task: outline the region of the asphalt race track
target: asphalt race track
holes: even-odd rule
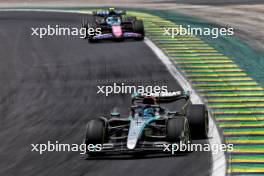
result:
[[[58,25],[68,27],[80,27],[82,19],[89,16],[78,14],[50,13],[37,12],[0,12],[0,19],[0,113],[0,175],[7,176],[60,176],[90,176],[135,175],[139,176],[143,175],[204,176],[209,175],[211,166],[211,152],[194,152],[184,156],[156,156],[137,159],[132,156],[110,157],[98,159],[88,159],[76,152],[51,152],[40,155],[36,152],[31,152],[31,144],[42,143],[47,143],[48,140],[71,144],[75,143],[80,144],[84,137],[85,128],[87,121],[100,115],[107,115],[112,111],[117,109],[123,114],[127,114],[130,101],[130,95],[111,95],[107,97],[102,94],[97,94],[97,86],[109,85],[115,82],[127,85],[167,85],[170,90],[180,90],[179,86],[161,63],[147,46],[142,42],[129,41],[125,42],[107,42],[91,44],[77,36],[56,36],[40,39],[36,36],[31,36],[31,27],[39,27],[49,25]],[[181,103],[169,105],[171,107],[179,108]],[[197,141],[203,143],[207,141]]]

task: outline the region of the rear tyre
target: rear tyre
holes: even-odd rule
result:
[[[98,119],[93,119],[88,122],[86,130],[85,142],[86,146],[86,151],[89,144],[97,145],[95,144],[102,144],[106,141],[107,137],[107,127],[105,123],[102,120]],[[90,155],[97,155],[100,153],[88,151],[86,152]]]
[[[91,35],[86,34],[88,35],[88,41],[91,43],[97,42],[96,41],[94,38],[95,34]],[[96,26],[97,28],[96,22],[92,21],[90,24],[92,29],[93,28],[95,32],[96,30]]]
[[[169,142],[175,143],[179,143],[180,141],[185,144],[187,144],[190,140],[190,136],[189,125],[187,119],[183,117],[176,117],[168,120],[167,125],[167,129],[166,134],[167,132],[167,138]]]
[[[125,21],[136,21],[138,19],[136,17],[130,16],[131,17],[127,17],[126,16]]]
[[[203,104],[197,104],[193,105],[190,105],[187,107],[186,114],[190,127],[191,135],[192,139],[206,139],[208,134],[208,112],[206,106]]]
[[[145,35],[144,27],[143,22],[142,20],[137,20],[135,21],[134,22],[134,32],[142,35],[142,37],[136,39],[139,40],[143,40]]]
[[[88,21],[84,19],[82,22],[82,27],[84,28],[88,28]]]

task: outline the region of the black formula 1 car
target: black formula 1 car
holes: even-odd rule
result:
[[[95,119],[89,120],[86,130],[85,142],[86,146],[93,144],[101,144],[102,147],[100,151],[87,151],[88,155],[95,156],[100,154],[128,152],[147,151],[155,152],[160,151],[158,152],[164,151],[164,144],[169,144],[180,143],[186,144],[190,143],[191,139],[203,139],[207,138],[208,130],[208,112],[206,106],[203,104],[189,104],[189,93],[185,91],[179,91],[177,92],[168,92],[160,94],[155,94],[151,95],[147,94],[132,94],[132,105],[130,108],[130,114],[122,118],[119,113],[111,113],[110,118],[100,117]],[[181,112],[175,111],[171,111],[159,105],[162,104],[177,101],[182,99],[186,100]]]
[[[144,27],[143,22],[142,20],[138,20],[136,17],[126,16],[126,11],[122,10],[117,10],[113,8],[109,8],[108,11],[94,11],[92,20],[83,20],[83,24],[82,27],[87,29],[88,31],[88,28],[93,28],[96,32],[100,27],[100,34],[96,33],[87,36],[89,41],[89,42],[93,42],[104,39],[113,39],[121,41],[128,38],[138,40],[143,40],[145,35]]]

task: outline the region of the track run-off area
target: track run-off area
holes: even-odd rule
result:
[[[164,31],[163,26],[175,28],[178,25],[166,19],[151,15],[142,13],[133,13],[144,19],[146,30],[149,38],[167,54],[167,55],[184,74],[207,104],[217,124],[222,132],[224,138],[224,142],[234,144],[234,151],[227,153],[227,160],[228,164],[227,173],[231,175],[264,175],[264,91],[262,87],[242,70],[233,60],[221,53],[211,46],[196,36],[175,36],[175,38],[163,35]]]

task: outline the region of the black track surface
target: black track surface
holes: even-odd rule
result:
[[[97,85],[109,85],[115,82],[130,85],[167,85],[170,90],[180,90],[179,86],[152,52],[143,42],[113,42],[90,44],[85,40],[81,40],[76,36],[56,36],[40,39],[35,36],[31,36],[31,27],[39,27],[49,25],[57,25],[71,27],[79,27],[83,18],[89,16],[75,14],[34,12],[0,12],[0,121],[0,176],[65,176],[128,175],[139,176],[153,175],[204,176],[209,175],[211,164],[211,154],[207,152],[194,152],[184,156],[163,157],[159,156],[136,159],[130,156],[120,156],[116,158],[106,158],[95,160],[88,159],[76,152],[51,152],[40,155],[36,152],[31,152],[31,144],[45,143],[49,140],[72,144],[73,143],[81,144],[84,137],[85,126],[88,119],[107,114],[118,107],[122,114],[127,114],[130,100],[128,95],[112,95],[107,97],[101,94],[97,94]],[[181,103],[169,105],[177,109]],[[198,141],[202,143],[207,141]]]

